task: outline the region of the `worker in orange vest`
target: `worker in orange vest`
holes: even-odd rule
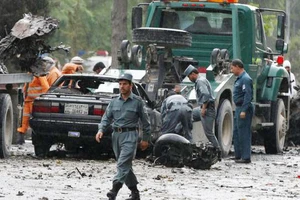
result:
[[[43,63],[46,67],[46,71],[50,71],[49,72],[46,76],[49,86],[51,87],[51,86],[58,77],[61,76],[62,73],[59,70],[55,65],[55,61],[50,57],[46,56],[42,58],[43,62]]]
[[[83,59],[77,56],[76,56],[72,58],[70,63],[66,63],[62,69],[62,74],[74,74],[76,72],[82,72],[84,68],[83,69],[82,63],[83,65]]]
[[[17,143],[21,145],[25,143],[24,136],[26,133],[29,126],[29,119],[32,112],[32,106],[34,99],[44,93],[46,93],[49,88],[49,85],[46,76],[39,76],[41,77],[34,76],[32,81],[30,83],[26,83],[23,88],[25,102],[24,100],[23,112],[22,121],[22,126],[17,129],[19,133]]]

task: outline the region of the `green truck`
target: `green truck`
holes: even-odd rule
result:
[[[286,15],[284,11],[264,8],[259,8],[244,4],[239,4],[237,0],[180,0],[174,1],[163,0],[140,4],[132,9],[132,41],[126,40],[122,41],[118,57],[123,69],[145,70],[145,75],[142,79],[149,97],[154,101],[161,102],[165,96],[166,91],[179,82],[182,86],[182,94],[188,98],[191,102],[195,101],[195,92],[193,88],[193,83],[189,82],[183,73],[187,66],[191,64],[197,67],[201,75],[205,76],[210,82],[215,92],[217,114],[215,125],[215,131],[225,157],[231,149],[233,133],[233,115],[235,108],[232,97],[234,82],[236,78],[230,71],[230,60],[237,58],[241,59],[245,65],[245,69],[253,79],[254,96],[253,103],[255,110],[252,125],[253,133],[258,134],[263,138],[266,154],[274,154],[282,152],[285,144],[285,138],[289,125],[289,118],[290,98],[288,94],[289,84],[289,76],[286,70],[280,66],[280,62],[273,61],[277,57],[282,60],[283,54],[287,52],[287,45],[284,41],[285,33],[285,21]],[[194,130],[199,135],[201,130],[195,123]]]

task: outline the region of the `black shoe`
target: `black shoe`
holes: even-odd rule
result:
[[[249,159],[238,159],[240,160],[235,160],[236,163],[242,163],[246,164],[251,163],[251,160]]]
[[[117,193],[111,190],[107,193],[108,200],[115,200],[117,195]]]
[[[22,145],[25,143],[24,134],[19,132],[17,138],[17,144]]]
[[[107,193],[107,196],[109,200],[115,200],[117,195],[123,184],[118,182],[114,182],[113,184],[113,188]]]
[[[140,195],[138,190],[134,190],[136,191],[131,191],[131,193],[130,197],[125,200],[140,200]]]
[[[222,151],[219,149],[217,149],[218,159],[218,161],[221,161],[222,159]]]

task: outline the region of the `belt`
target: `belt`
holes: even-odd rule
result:
[[[135,131],[138,129],[135,127],[115,127],[113,128],[114,132],[122,133],[123,132]]]

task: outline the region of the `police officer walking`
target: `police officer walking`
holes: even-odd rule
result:
[[[234,125],[233,138],[234,142],[235,162],[238,163],[251,163],[251,140],[252,136],[251,127],[253,112],[253,107],[251,103],[253,96],[253,85],[251,77],[247,73],[244,69],[244,66],[242,61],[238,59],[234,59],[231,64],[231,71],[237,78],[234,85],[233,98],[236,107],[234,119]]]
[[[188,105],[188,101],[181,95],[179,94],[175,94],[175,92],[174,92],[164,100],[161,107],[162,129],[161,127],[162,134],[171,133],[175,133],[183,136],[192,143],[192,135],[191,131],[193,127],[192,124],[192,108]]]
[[[103,136],[103,131],[107,129],[111,124],[113,129],[112,138],[113,148],[117,161],[117,174],[114,176],[112,189],[107,194],[108,200],[115,200],[118,192],[124,183],[126,184],[131,191],[131,196],[126,200],[140,200],[140,195],[137,186],[138,182],[132,168],[132,161],[135,155],[138,143],[138,139],[139,135],[138,130],[138,123],[140,119],[143,126],[143,138],[139,145],[142,151],[148,148],[148,142],[150,138],[150,124],[147,112],[141,98],[132,93],[132,74],[124,74],[119,77],[119,83],[120,95],[112,100],[108,106],[99,126],[99,130],[95,137],[96,141],[99,142]]]
[[[188,76],[189,80],[195,83],[195,87],[197,98],[197,102],[199,106],[193,109],[193,120],[195,121],[199,121],[201,120],[204,131],[208,139],[213,145],[213,146],[217,148],[219,152],[219,160],[221,156],[221,152],[219,143],[214,133],[213,134],[213,129],[215,117],[215,107],[213,93],[211,86],[209,82],[205,77],[201,76],[200,76],[198,71],[193,65],[189,65],[184,72],[184,75]]]

